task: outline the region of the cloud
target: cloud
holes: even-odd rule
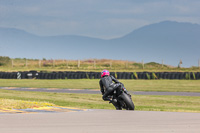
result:
[[[200,23],[199,13],[200,11],[200,4],[199,0],[167,0],[169,1],[163,0],[122,0],[124,1],[118,0],[47,0],[16,0],[8,1],[0,1],[0,26],[7,27],[11,27],[23,29],[36,34],[41,35],[49,35],[72,34],[92,36],[96,37],[105,38],[110,38],[118,36],[122,36],[133,30],[143,26],[149,24],[165,20],[175,20],[180,21]]]

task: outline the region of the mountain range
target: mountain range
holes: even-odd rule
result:
[[[130,33],[121,37],[107,40],[96,38],[81,36],[71,35],[49,36],[41,36],[35,35],[23,30],[12,28],[0,28],[0,56],[8,56],[12,58],[27,58],[40,59],[44,58],[51,59],[83,59],[96,58],[100,59],[104,58],[111,59],[128,60],[140,62],[144,59],[144,62],[156,62],[161,63],[163,59],[165,64],[177,66],[181,59],[184,67],[197,66],[200,55],[199,51],[200,49],[200,25],[196,24],[187,23],[170,21],[164,21],[162,22],[156,23],[142,27],[133,31]]]

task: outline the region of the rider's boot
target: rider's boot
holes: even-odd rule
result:
[[[115,106],[116,110],[122,110],[122,109],[117,102],[117,99],[112,99],[112,104]]]

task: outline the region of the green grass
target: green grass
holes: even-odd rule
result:
[[[78,94],[58,93],[36,92],[10,91],[12,90],[0,90],[0,98],[12,99],[19,100],[27,100],[39,102],[47,102],[55,104],[61,106],[73,107],[89,109],[114,109],[113,105],[106,102],[102,100],[101,95],[97,94]],[[137,95],[133,95],[133,100],[136,107],[136,110],[149,111],[161,111],[180,112],[200,112],[200,97],[177,96],[159,96]]]
[[[46,102],[51,103],[62,106],[75,107],[79,108],[94,109],[114,109],[113,105],[109,104],[103,101],[101,95],[95,94],[79,94],[57,93],[33,92],[14,91],[8,90],[0,90],[0,98],[20,100],[42,102]],[[186,112],[200,112],[200,97],[178,96],[155,96],[141,95],[133,96],[133,100],[136,106],[136,110],[155,111],[165,111]],[[161,91],[182,92],[200,92],[200,80],[120,80],[120,82],[124,83],[128,91]],[[92,80],[88,79],[72,80],[71,79],[65,80],[27,80],[29,79],[24,80],[6,79],[0,79],[0,87],[22,87],[45,88],[60,88],[83,89],[99,89],[99,80],[94,79]]]
[[[125,87],[130,91],[156,91],[175,92],[200,92],[200,81],[198,80],[118,80],[123,83],[124,83]],[[0,87],[24,87],[43,88],[61,88],[80,89],[99,89],[99,80],[95,79],[79,79],[73,80],[75,79],[59,80],[30,80],[26,79],[22,80],[12,79],[0,79]]]

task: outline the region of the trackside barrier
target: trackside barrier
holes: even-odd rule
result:
[[[101,77],[101,73],[99,72],[86,72],[78,71],[74,72],[70,71],[49,72],[45,72],[29,71],[26,71],[22,72],[0,72],[0,79],[100,79]],[[147,80],[154,79],[175,79],[182,80],[180,79],[195,80],[199,80],[200,78],[200,72],[111,72],[110,74],[116,78],[119,79],[143,79]]]

